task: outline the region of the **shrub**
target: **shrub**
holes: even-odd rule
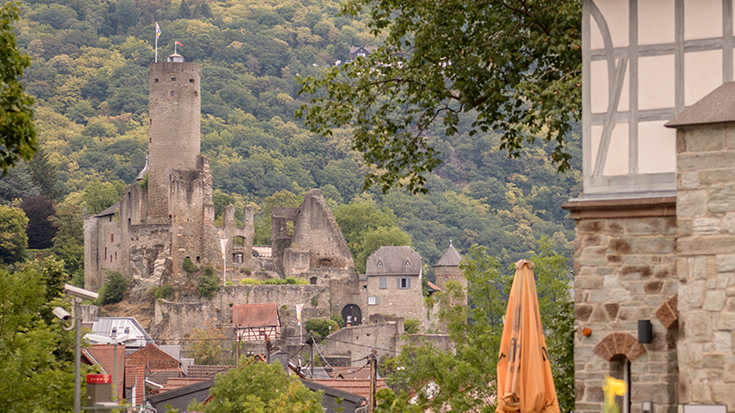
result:
[[[189,274],[194,273],[192,272],[197,272],[199,269],[191,260],[189,257],[186,257],[183,262],[182,266],[183,270]]]
[[[199,279],[197,287],[197,291],[200,296],[206,298],[211,299],[218,290],[220,286],[218,278],[215,272],[214,268],[209,265],[203,268],[203,272]]]
[[[315,338],[321,341],[328,335],[333,332],[339,330],[339,326],[337,322],[330,319],[313,318],[306,321],[306,328],[307,332],[313,331]]]
[[[331,320],[335,321],[338,324],[339,328],[344,328],[346,325],[346,323],[342,316],[338,314],[334,314],[332,315],[331,316]]]
[[[113,304],[117,303],[121,301],[128,287],[128,283],[120,272],[114,271],[108,271],[106,275],[106,281],[103,287],[103,291],[100,296],[102,305]]]
[[[297,280],[293,277],[286,277],[285,282],[287,284],[297,284]]]
[[[154,291],[154,295],[156,299],[166,299],[170,298],[173,292],[172,290],[172,286],[170,284],[166,283]]]
[[[249,278],[245,278],[239,281],[239,283],[242,285],[260,285],[264,284],[264,282],[260,280],[257,280]]]
[[[406,319],[404,322],[404,329],[406,333],[411,334],[417,334],[419,331],[420,324],[419,320],[415,319]]]

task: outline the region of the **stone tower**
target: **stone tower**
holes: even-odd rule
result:
[[[169,58],[168,62],[154,63],[149,66],[149,136],[148,223],[165,223],[170,221],[170,178],[174,170],[187,171],[196,170],[198,157],[200,153],[200,99],[201,65],[193,63],[184,63],[183,59]]]
[[[464,277],[462,272],[459,267],[462,257],[453,246],[450,239],[450,246],[444,254],[434,266],[435,282],[439,288],[444,289],[445,283],[450,280],[458,282],[466,291],[467,287],[467,281]],[[467,299],[465,295],[465,306],[467,303]]]

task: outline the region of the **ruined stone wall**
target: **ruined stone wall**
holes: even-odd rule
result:
[[[679,232],[677,243],[677,274],[680,281],[678,302],[680,337],[678,345],[680,378],[679,387],[679,403],[725,404],[729,412],[735,411],[735,336],[735,232],[735,124],[730,123],[725,125],[703,126],[680,129],[677,136],[678,168],[677,193],[677,213]]]
[[[574,261],[575,323],[576,330],[574,343],[576,412],[600,413],[603,409],[603,394],[601,389],[605,375],[621,377],[623,357],[630,359],[631,391],[631,412],[641,412],[641,401],[653,400],[656,412],[675,413],[677,404],[676,390],[678,381],[676,343],[677,330],[666,330],[654,313],[669,298],[677,293],[678,284],[675,268],[675,254],[676,218],[672,216],[623,217],[624,212],[614,209],[606,214],[610,218],[583,218],[575,220],[576,228]],[[637,320],[651,320],[653,327],[653,341],[649,344],[637,344]],[[583,333],[587,327],[592,334],[586,337]]]
[[[343,328],[329,335],[325,341],[323,353],[331,355],[350,355],[351,365],[356,366],[366,362],[368,356],[374,348],[377,352],[379,358],[385,354],[393,358],[400,349],[401,337],[404,333],[403,319],[384,323],[366,324],[358,326]]]
[[[218,293],[210,300],[203,299],[197,303],[176,303],[163,300],[156,301],[154,317],[149,332],[157,340],[166,340],[166,344],[178,344],[180,340],[190,335],[193,329],[221,328],[228,338],[232,340],[232,305],[274,303],[278,305],[282,326],[282,338],[283,342],[298,341],[299,333],[296,316],[296,304],[303,304],[302,322],[310,318],[329,318],[331,314],[329,289],[325,286],[305,285],[238,285],[239,286],[221,287]]]
[[[123,271],[124,262],[126,257],[122,245],[123,235],[120,224],[120,214],[110,214],[100,217],[89,217],[84,220],[85,252],[85,287],[94,290],[101,288],[104,283],[105,273],[109,271]]]

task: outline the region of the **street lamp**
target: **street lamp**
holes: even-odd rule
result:
[[[65,331],[75,330],[75,363],[74,394],[74,413],[80,413],[81,409],[81,369],[80,364],[81,342],[80,327],[81,312],[79,306],[82,300],[93,300],[98,298],[98,293],[68,284],[65,284],[64,288],[67,295],[71,296],[72,304],[71,325],[62,327]],[[54,313],[63,321],[69,320],[68,314],[65,315],[68,317],[62,317],[57,313],[57,309],[54,309]]]

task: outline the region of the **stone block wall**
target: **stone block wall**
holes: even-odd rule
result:
[[[678,345],[680,377],[679,403],[724,404],[729,412],[735,411],[735,294],[735,123],[721,125],[706,125],[682,128],[677,134],[678,187],[677,213],[679,234],[676,246],[678,252],[676,273],[680,281],[678,302],[680,337]]]
[[[656,317],[655,312],[666,300],[677,293],[678,284],[675,268],[675,254],[676,218],[672,216],[644,216],[656,214],[614,210],[596,216],[589,214],[576,220],[575,253],[574,257],[575,277],[575,378],[576,412],[600,413],[603,409],[603,394],[601,389],[605,375],[614,375],[621,370],[622,363],[617,360],[625,356],[631,360],[631,412],[641,412],[641,401],[652,400],[657,413],[675,413],[677,404],[676,391],[678,380],[676,346],[676,330],[667,330]],[[637,345],[637,320],[651,320],[653,327],[653,341],[649,344]],[[587,327],[592,331],[588,337],[582,333]]]

